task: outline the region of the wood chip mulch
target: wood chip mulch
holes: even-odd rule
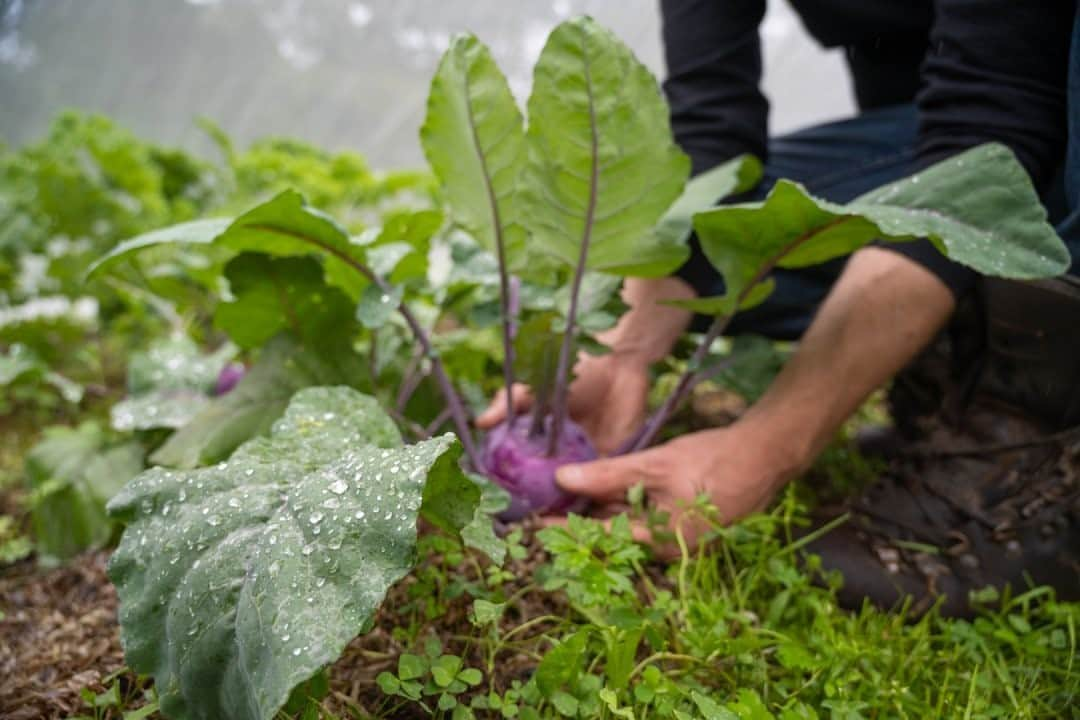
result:
[[[42,573],[28,562],[7,570],[0,577],[0,610],[4,615],[0,622],[0,717],[10,720],[68,717],[83,711],[82,688],[104,691],[102,681],[123,666],[116,619],[116,593],[105,574],[106,554],[99,552],[84,555],[65,567]]]
[[[45,571],[29,560],[0,570],[0,716],[4,720],[55,719],[94,714],[81,697],[84,687],[101,694],[117,678],[126,697],[125,711],[141,705],[141,682],[125,668],[116,617],[118,597],[106,575],[107,551],[85,553],[59,568]],[[330,671],[330,695],[322,702],[325,708],[348,718],[349,710],[369,713],[387,709],[388,698],[379,691],[374,680],[380,671],[394,671],[401,652],[421,652],[420,647],[407,647],[399,633],[402,624],[412,625],[410,635],[421,641],[430,636],[442,637],[446,651],[462,654],[472,666],[483,667],[485,659],[476,645],[467,639],[477,633],[467,618],[472,599],[466,594],[450,602],[443,615],[429,619],[404,609],[425,596],[415,586],[414,576],[393,587],[370,632],[353,640]],[[504,621],[506,629],[538,615],[565,616],[569,611],[560,595],[536,591],[521,595]],[[528,521],[525,527],[528,555],[510,566],[517,580],[505,586],[508,594],[524,586],[544,556],[534,535],[537,525]],[[498,687],[507,687],[513,679],[527,679],[538,659],[531,653],[510,651],[498,657]],[[416,706],[397,707],[391,702],[395,718],[427,717]],[[542,653],[549,644],[540,638],[551,628],[542,625],[537,628],[535,650]],[[459,569],[457,577],[482,582],[468,566]]]

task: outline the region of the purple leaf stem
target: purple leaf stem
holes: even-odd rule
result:
[[[567,413],[571,351],[573,347],[576,315],[581,286],[584,275],[598,198],[599,168],[597,122],[593,98],[588,53],[583,54],[583,65],[588,101],[591,137],[591,172],[588,201],[580,252],[572,283],[565,333],[560,348],[555,380],[555,388],[552,406],[552,424],[548,440],[547,455],[552,458],[557,452]]]

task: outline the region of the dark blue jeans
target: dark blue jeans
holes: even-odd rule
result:
[[[868,111],[850,119],[812,127],[771,140],[763,181],[745,200],[762,200],[778,178],[788,178],[802,183],[811,194],[834,202],[845,203],[864,193],[915,172],[914,164],[917,116],[914,106],[908,105]],[[807,329],[817,309],[846,262],[840,259],[816,267],[775,271],[776,290],[766,303],[736,316],[728,330],[730,334],[755,333],[779,339],[797,339]],[[1080,13],[1074,26],[1068,86],[1069,138],[1067,153],[1059,181],[1044,197],[1051,220],[1073,255],[1072,274],[1080,274]]]

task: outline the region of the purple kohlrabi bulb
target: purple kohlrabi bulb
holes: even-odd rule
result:
[[[573,510],[583,509],[584,499],[561,490],[555,479],[555,470],[563,465],[596,459],[597,454],[583,429],[578,425],[568,420],[564,423],[558,451],[553,457],[547,457],[547,434],[550,429],[551,417],[546,418],[543,431],[534,437],[529,437],[531,418],[521,414],[510,423],[504,422],[492,429],[484,438],[481,458],[487,475],[511,494],[511,506],[499,516],[505,521],[517,520],[533,512],[549,514],[564,514]]]
[[[229,363],[222,368],[218,376],[215,387],[214,394],[218,396],[228,393],[244,376],[246,372],[246,367],[241,363]]]

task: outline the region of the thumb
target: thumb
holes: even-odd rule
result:
[[[506,390],[502,387],[497,393],[487,408],[476,417],[474,422],[477,427],[483,430],[489,429],[506,420]],[[520,413],[528,410],[532,403],[531,391],[525,384],[515,383],[512,387],[511,397],[514,413]]]
[[[556,482],[566,491],[586,496],[596,500],[610,501],[624,498],[628,489],[644,479],[641,463],[637,457],[631,456],[597,460],[586,463],[564,465],[556,471]]]

